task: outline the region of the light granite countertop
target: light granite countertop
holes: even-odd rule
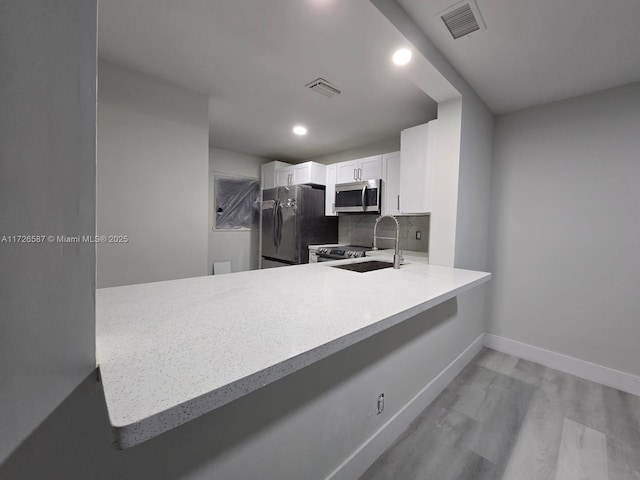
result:
[[[488,280],[488,273],[428,265],[423,258],[405,253],[405,263],[399,271],[391,268],[364,273],[331,268],[335,264],[354,263],[369,260],[339,261],[100,289],[96,293],[97,353],[107,408],[117,447],[128,448],[208,412],[407,319]],[[391,260],[391,256],[376,254],[376,260]]]

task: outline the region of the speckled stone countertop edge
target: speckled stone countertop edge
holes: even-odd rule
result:
[[[464,285],[441,294],[413,307],[371,324],[311,350],[302,353],[202,395],[179,404],[139,421],[126,425],[111,425],[114,446],[120,450],[132,447],[212,411],[256,390],[368,338],[436,306],[491,279],[491,274],[487,273],[485,275]]]

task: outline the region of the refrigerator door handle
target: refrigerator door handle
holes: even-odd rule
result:
[[[276,246],[279,247],[281,243],[282,236],[283,220],[282,210],[282,206],[281,202],[278,202],[277,209],[277,242]]]
[[[273,227],[272,238],[274,246],[277,248],[277,212],[278,200],[276,199],[274,203],[273,212],[273,216],[272,223]]]

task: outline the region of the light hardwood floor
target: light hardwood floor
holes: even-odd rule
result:
[[[365,473],[360,480],[608,480],[640,480],[640,398],[620,391],[485,348],[445,390],[410,426],[407,430]]]

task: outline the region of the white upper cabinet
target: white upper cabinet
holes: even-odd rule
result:
[[[335,165],[337,169],[336,183],[348,183],[357,181],[358,167],[357,165],[359,165],[357,160],[351,160],[353,161],[342,162]]]
[[[383,172],[382,177],[383,181],[382,190],[383,199],[382,206],[382,214],[391,215],[397,215],[401,213],[400,208],[400,162],[401,156],[399,151],[397,152],[389,153],[382,155],[382,166]]]
[[[275,188],[277,184],[276,175],[277,170],[283,168],[288,167],[290,164],[283,162],[278,161],[274,161],[261,165],[261,189],[264,190],[268,189]]]
[[[376,156],[367,157],[360,159],[335,164],[337,168],[336,183],[348,183],[382,178],[382,155],[374,155]]]
[[[362,181],[368,180],[381,179],[383,175],[382,166],[382,155],[374,155],[376,156],[367,157],[359,160],[360,164],[359,180]]]
[[[432,204],[435,161],[433,155],[437,126],[437,119],[428,123],[403,130],[401,134],[400,176],[399,189],[399,212],[404,213],[430,213],[432,209]]]
[[[305,184],[325,185],[326,181],[326,165],[321,164],[314,162],[306,162],[300,164],[292,165],[285,168],[278,169],[276,172],[276,186],[287,186]]]
[[[337,214],[335,210],[335,186],[336,182],[337,164],[327,165],[326,172],[326,179],[325,202],[325,216],[336,216]]]
[[[292,185],[293,172],[291,167],[287,167],[285,168],[281,168],[276,171],[276,186],[285,186]]]

